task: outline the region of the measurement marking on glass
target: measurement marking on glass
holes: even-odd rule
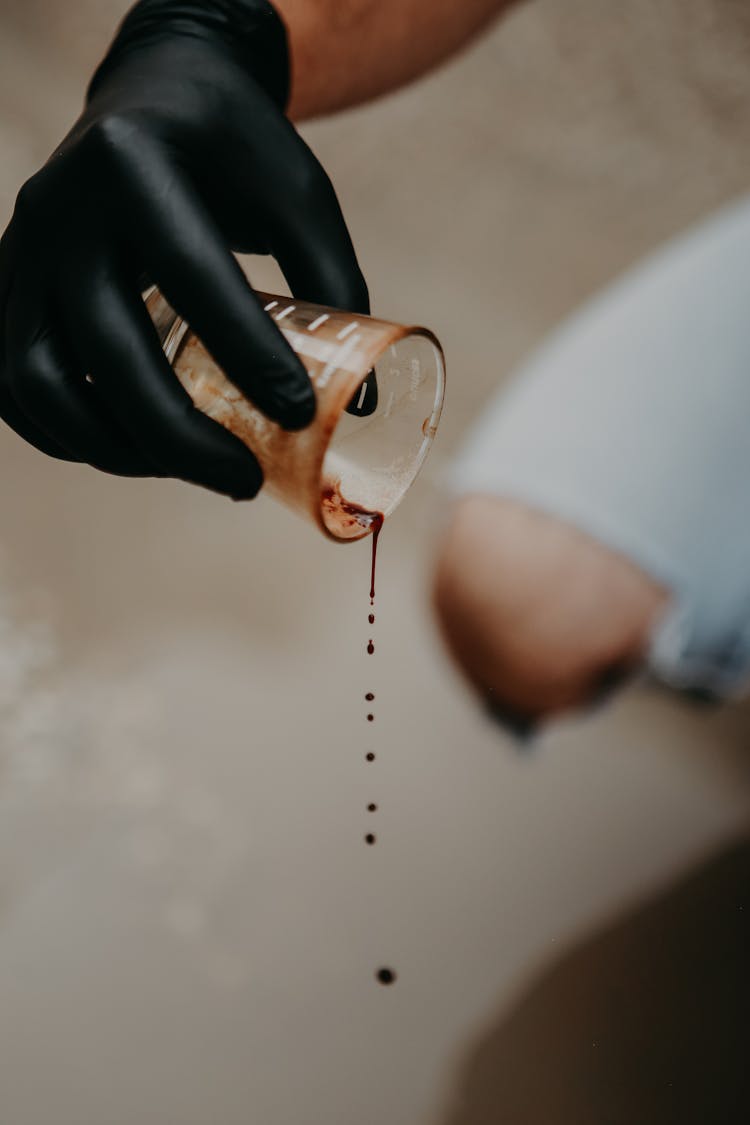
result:
[[[395,390],[392,390],[389,396],[385,412],[385,419],[389,418],[392,410],[396,395]]]
[[[410,386],[409,397],[410,401],[415,402],[417,397],[417,393],[421,382],[421,366],[418,358],[412,358],[410,365]]]
[[[296,306],[290,305],[275,317],[277,322],[283,321],[282,320],[296,309]]]
[[[283,329],[282,332],[292,348],[296,351],[300,351],[303,349],[305,342],[299,333],[289,329]]]
[[[367,393],[367,381],[365,381],[361,387],[360,393],[357,405],[357,410],[361,410]]]
[[[329,314],[325,313],[319,316],[312,322],[308,325],[307,330],[309,332],[313,332],[321,325],[330,318]]]
[[[270,302],[264,306],[264,311],[269,311],[278,305],[278,301],[275,300]]]
[[[359,322],[352,322],[337,334],[337,339],[343,340],[353,332],[359,326]]]
[[[336,352],[334,358],[326,366],[319,377],[316,381],[319,388],[324,388],[329,381],[332,375],[338,368],[343,366],[345,360],[361,341],[361,335],[350,336],[348,341]]]

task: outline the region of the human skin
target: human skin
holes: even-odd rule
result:
[[[429,71],[461,48],[512,4],[510,0],[397,0],[274,0],[274,5],[286,23],[290,42],[292,66],[292,88],[289,113],[296,120],[330,113],[382,95]]]
[[[506,503],[489,499],[462,501],[438,553],[436,607],[447,639],[467,675],[497,711],[523,718],[553,713],[584,700],[616,671],[637,661],[646,644],[657,597],[647,577],[595,544],[541,515],[524,517]],[[300,119],[338,110],[387,92],[437,66],[512,5],[509,0],[309,0],[275,0],[288,29],[292,71],[291,115]],[[250,495],[257,487],[257,475],[248,483],[243,462],[227,481],[210,478],[222,459],[213,455],[201,459],[201,473],[176,473],[233,495]],[[53,385],[66,392],[80,384],[53,364],[28,379],[28,348],[20,349],[15,369],[25,377],[16,387],[36,385],[36,406]],[[323,244],[305,256],[316,277],[313,288],[322,302],[358,308],[348,290],[320,297],[321,263],[330,248]],[[74,458],[100,465],[101,459],[90,446],[91,429],[100,440],[99,417],[87,418],[91,424],[81,451],[71,442]],[[245,289],[238,297],[238,324],[250,324]],[[95,332],[108,318],[89,316],[93,303],[85,308],[84,323]],[[151,192],[149,202],[157,204],[178,175]],[[103,370],[112,371],[116,351],[108,338]],[[283,175],[281,186],[310,183],[310,176]],[[54,437],[61,433],[59,410],[44,428]],[[255,192],[255,182],[243,193],[237,167],[234,186],[242,200]],[[202,252],[197,277],[205,283],[209,260]],[[36,276],[28,308],[40,309]],[[287,201],[281,219],[291,219],[300,209]],[[41,206],[41,215],[57,213],[59,191],[50,207]],[[79,178],[71,177],[71,200],[78,199]],[[98,231],[93,241],[98,256],[106,242]],[[125,331],[130,353],[140,333]],[[167,418],[166,436],[171,442],[177,431]],[[598,581],[580,584],[580,577],[595,572]],[[242,223],[249,222],[252,209],[241,207]],[[236,366],[244,372],[252,369],[243,356]],[[203,298],[195,306],[196,316],[206,313]],[[84,216],[79,232],[86,233],[90,216]],[[181,229],[195,231],[196,222],[181,223]],[[96,404],[90,397],[83,400],[90,413]],[[306,223],[307,231],[321,229],[321,224]],[[160,383],[157,376],[147,382],[152,390]],[[277,152],[272,143],[265,146],[265,154]],[[167,444],[160,439],[155,454]],[[69,451],[64,440],[58,452]],[[99,300],[102,286],[93,287]],[[29,229],[41,226],[34,218]]]
[[[631,562],[565,522],[504,497],[476,495],[458,500],[438,548],[434,588],[435,609],[448,647],[474,689],[499,719],[519,734],[553,716],[598,702],[640,665],[653,629],[668,604],[668,593]]]
[[[519,734],[541,721],[592,703],[611,691],[641,663],[654,627],[669,600],[666,593],[635,565],[564,522],[501,497],[471,496],[458,502],[436,552],[434,607],[446,642],[463,673],[496,716]],[[512,5],[506,0],[303,0],[275,0],[288,28],[292,62],[291,116],[298,120],[336,111],[392,90],[443,62]]]

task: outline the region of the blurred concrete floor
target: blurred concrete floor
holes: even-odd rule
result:
[[[737,4],[681,3],[681,37],[671,38],[677,7],[633,0],[627,18],[597,0],[527,5],[454,65],[396,97],[304,130],[336,182],[380,314],[431,324],[445,342],[451,382],[444,426],[426,475],[383,535],[375,658],[365,660],[368,547],[336,548],[265,499],[243,508],[177,483],[120,481],[43,459],[4,429],[0,441],[0,1116],[13,1125],[245,1124],[408,1125],[436,1120],[464,1054],[530,971],[589,923],[661,882],[747,822],[749,711],[698,712],[656,695],[632,694],[596,720],[558,732],[540,752],[522,759],[474,708],[437,645],[425,602],[431,546],[440,517],[440,472],[482,401],[551,324],[630,260],[747,185],[738,136],[748,134],[750,110],[737,85],[749,20]],[[84,84],[122,8],[118,1],[5,0],[0,22],[0,220],[5,221],[19,183],[40,164],[75,114]],[[271,265],[251,263],[252,276],[268,289],[279,282]],[[366,848],[370,800],[378,801],[377,847]],[[372,975],[383,964],[398,970],[395,987],[379,987]],[[377,722],[368,729],[361,697],[377,692]]]

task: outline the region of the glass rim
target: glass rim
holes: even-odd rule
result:
[[[320,501],[318,507],[318,522],[327,537],[338,543],[358,542],[369,536],[389,518],[401,503],[419,474],[435,439],[444,404],[446,375],[444,351],[435,333],[422,325],[398,326],[398,334],[385,340],[374,360],[375,364],[393,343],[416,337],[428,340],[434,351],[436,359],[435,391],[430,416],[425,420],[429,423],[423,430],[423,437],[409,473],[404,478],[403,486],[389,504],[379,512],[362,509],[363,516],[372,517],[359,524],[362,530],[352,535],[343,536],[334,532],[327,522],[325,509],[324,472],[325,460],[333,441],[340,416],[323,453],[320,464]],[[365,373],[357,382],[354,393],[367,380],[369,373]]]

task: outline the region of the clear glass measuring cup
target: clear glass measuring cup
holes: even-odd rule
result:
[[[266,418],[228,381],[188,325],[177,316],[156,288],[146,294],[146,303],[170,363],[198,409],[229,429],[251,449],[262,467],[267,491],[313,522],[330,537],[339,541],[362,539],[393,512],[416,477],[435,436],[443,404],[445,375],[443,352],[435,336],[426,328],[401,326],[385,321],[269,294],[259,294],[268,315],[272,316],[308,371],[316,393],[318,410],[311,426],[291,434]]]

